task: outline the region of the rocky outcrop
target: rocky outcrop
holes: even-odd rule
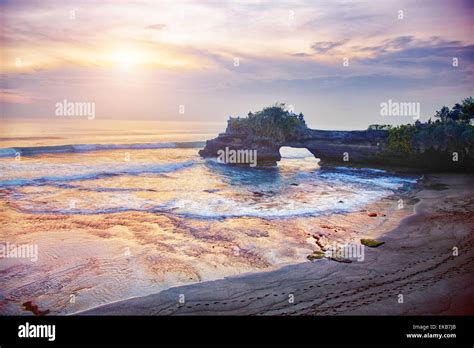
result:
[[[204,149],[199,152],[201,156],[218,158],[218,151],[223,150],[227,148],[235,150],[256,150],[258,162],[258,166],[270,166],[275,165],[281,158],[279,150],[281,146],[287,146],[299,148],[307,148],[312,154],[323,162],[345,162],[360,163],[379,162],[381,159],[383,147],[389,134],[385,131],[376,130],[358,131],[336,131],[314,130],[308,128],[300,130],[294,137],[283,141],[277,141],[269,137],[259,136],[241,130],[235,131],[230,125],[231,120],[229,120],[229,124],[225,132],[218,135],[218,137],[207,141]]]
[[[426,151],[421,154],[410,155],[394,153],[388,149],[388,140],[389,132],[385,130],[340,131],[317,130],[306,128],[302,128],[291,137],[285,140],[277,140],[267,137],[254,134],[250,131],[240,128],[236,131],[231,125],[232,117],[228,123],[226,131],[215,138],[207,141],[205,147],[199,153],[202,157],[217,158],[220,150],[225,151],[226,148],[237,151],[242,150],[256,150],[258,166],[274,166],[281,158],[279,150],[282,146],[308,149],[315,157],[320,159],[322,164],[328,163],[357,164],[364,165],[368,164],[437,170],[474,171],[474,150],[468,156],[464,155],[457,161],[453,161],[451,153],[442,153],[434,151]],[[246,163],[236,163],[244,165]]]

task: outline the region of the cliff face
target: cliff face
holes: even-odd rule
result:
[[[385,130],[343,131],[337,131],[315,130],[307,128],[303,128],[290,138],[285,140],[277,140],[267,137],[255,135],[244,129],[235,130],[231,125],[230,120],[226,131],[215,138],[207,141],[205,148],[198,153],[203,157],[217,158],[220,151],[227,149],[236,150],[256,150],[258,166],[274,166],[281,158],[279,150],[281,146],[287,146],[299,148],[306,148],[317,158],[321,159],[320,164],[328,163],[355,164],[368,164],[438,170],[449,170],[474,171],[474,148],[471,152],[463,150],[458,161],[453,161],[452,153],[441,153],[433,151],[427,151],[421,154],[412,155],[398,154],[388,149],[388,140],[389,132]]]
[[[380,159],[382,148],[388,136],[387,131],[377,131],[373,130],[365,131],[335,131],[313,130],[308,128],[302,129],[293,137],[284,141],[272,139],[268,137],[258,136],[242,130],[236,131],[229,124],[225,133],[221,133],[218,137],[207,141],[204,149],[199,152],[201,156],[218,158],[218,151],[227,148],[235,150],[256,150],[257,156],[258,166],[270,166],[275,165],[281,158],[279,150],[281,146],[287,146],[301,148],[307,148],[316,158],[320,158],[322,162],[341,162],[366,163],[375,162]]]

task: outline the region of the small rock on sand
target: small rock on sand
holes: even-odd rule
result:
[[[30,311],[33,313],[38,316],[41,316],[46,315],[50,313],[50,310],[45,310],[43,311],[38,308],[38,305],[35,305],[31,302],[33,301],[28,301],[24,303],[23,302],[24,309]]]
[[[361,239],[361,244],[362,244],[369,247],[377,247],[385,243],[372,239]]]

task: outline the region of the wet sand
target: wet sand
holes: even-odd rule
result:
[[[331,233],[336,219],[340,230],[351,230],[344,240],[356,240],[360,238],[375,238],[386,243],[376,248],[365,248],[365,258],[363,262],[341,263],[325,259],[285,266],[273,271],[247,274],[172,288],[149,296],[135,298],[110,304],[79,313],[85,315],[318,315],[455,315],[474,314],[474,180],[472,176],[457,174],[433,174],[427,176],[417,188],[403,198],[408,206],[401,210],[393,209],[398,197],[392,197],[391,204],[386,200],[366,209],[379,212],[378,217],[368,218],[366,212],[332,218]],[[310,234],[324,234],[327,230],[322,222],[306,230]],[[453,248],[457,248],[458,256],[453,255]]]
[[[72,314],[119,301],[158,293],[169,288],[189,284],[202,284],[206,293],[206,282],[246,274],[275,271],[288,265],[302,264],[306,267],[321,268],[333,267],[334,261],[309,263],[307,256],[327,245],[355,242],[395,227],[401,219],[412,213],[414,201],[408,198],[403,209],[398,208],[396,196],[384,198],[352,213],[313,217],[301,217],[286,219],[268,219],[257,217],[242,217],[211,220],[205,219],[192,219],[169,214],[131,211],[107,214],[85,214],[29,213],[22,210],[24,202],[15,201],[15,194],[4,188],[1,193],[0,205],[1,241],[20,245],[29,244],[38,246],[38,259],[35,263],[27,259],[3,258],[0,263],[0,315],[32,315],[24,304],[29,302],[41,311],[49,311],[49,315],[62,314]],[[368,212],[377,212],[377,217],[369,217]],[[140,313],[131,308],[131,313]],[[36,200],[44,199],[41,194]]]

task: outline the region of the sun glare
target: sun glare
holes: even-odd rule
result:
[[[135,53],[122,51],[123,52],[118,52],[113,54],[112,56],[112,60],[114,64],[122,68],[126,68],[127,69],[131,68],[139,63],[139,58]]]

